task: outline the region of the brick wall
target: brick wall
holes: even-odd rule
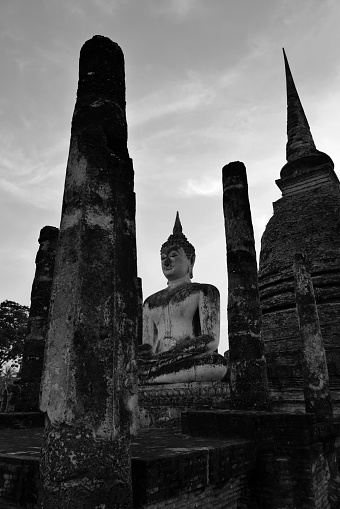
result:
[[[166,500],[158,502],[154,504],[137,506],[141,509],[200,509],[214,508],[215,509],[252,509],[252,506],[247,495],[247,476],[244,474],[238,476],[232,477],[228,482],[199,489],[194,490]]]
[[[265,344],[270,387],[275,390],[294,389],[302,389],[302,378],[299,329],[295,305],[294,282],[292,268],[295,250],[305,250],[310,262],[320,321],[326,352],[332,391],[340,391],[340,343],[339,339],[340,319],[340,189],[334,184],[294,195],[282,198],[274,204],[275,213],[268,223],[262,238],[259,277],[261,304],[263,316],[263,337]]]
[[[7,457],[6,459],[0,458],[0,509],[21,508],[30,509],[34,509],[38,508],[38,492],[40,484],[38,461],[27,458],[18,458],[12,459]]]

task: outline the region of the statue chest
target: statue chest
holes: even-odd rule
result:
[[[198,307],[198,296],[193,295],[181,301],[175,300],[174,301],[170,300],[165,305],[156,307],[151,310],[151,317],[157,329],[158,341],[163,341],[163,348],[166,350],[174,346],[178,340],[187,336],[192,336],[193,332],[193,319]]]

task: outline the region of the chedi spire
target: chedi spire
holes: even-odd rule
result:
[[[287,135],[286,156],[287,162],[291,162],[302,157],[315,154],[318,152],[315,145],[306,116],[299,97],[292,75],[284,48],[283,50],[286,78],[287,100]]]

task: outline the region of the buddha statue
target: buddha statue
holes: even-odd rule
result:
[[[219,300],[219,292],[216,287],[206,284],[192,283],[195,254],[195,250],[182,232],[182,226],[177,212],[173,233],[161,247],[161,263],[163,272],[168,281],[166,288],[152,295],[145,300],[143,307],[143,343],[139,348],[138,364],[139,368],[139,379],[141,383],[158,384],[211,381],[219,381],[227,374],[227,364],[224,358],[216,352],[219,341]]]

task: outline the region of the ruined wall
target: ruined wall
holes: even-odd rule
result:
[[[302,391],[301,348],[294,292],[293,263],[294,254],[298,250],[304,251],[309,259],[315,292],[321,329],[325,345],[331,388],[335,391],[340,389],[340,344],[339,340],[340,314],[340,192],[338,184],[319,187],[282,198],[274,204],[274,214],[267,226],[262,238],[260,261],[259,281],[263,322],[263,337],[265,345],[269,382],[271,389],[281,390],[294,389]]]
[[[28,324],[28,330],[25,340],[22,364],[20,374],[20,394],[15,406],[15,411],[38,411],[40,386],[43,364],[45,345],[48,323],[48,318],[56,252],[59,232],[58,228],[50,226],[46,226],[40,230],[39,243],[40,246],[36,258],[36,270],[31,293],[31,303]]]

